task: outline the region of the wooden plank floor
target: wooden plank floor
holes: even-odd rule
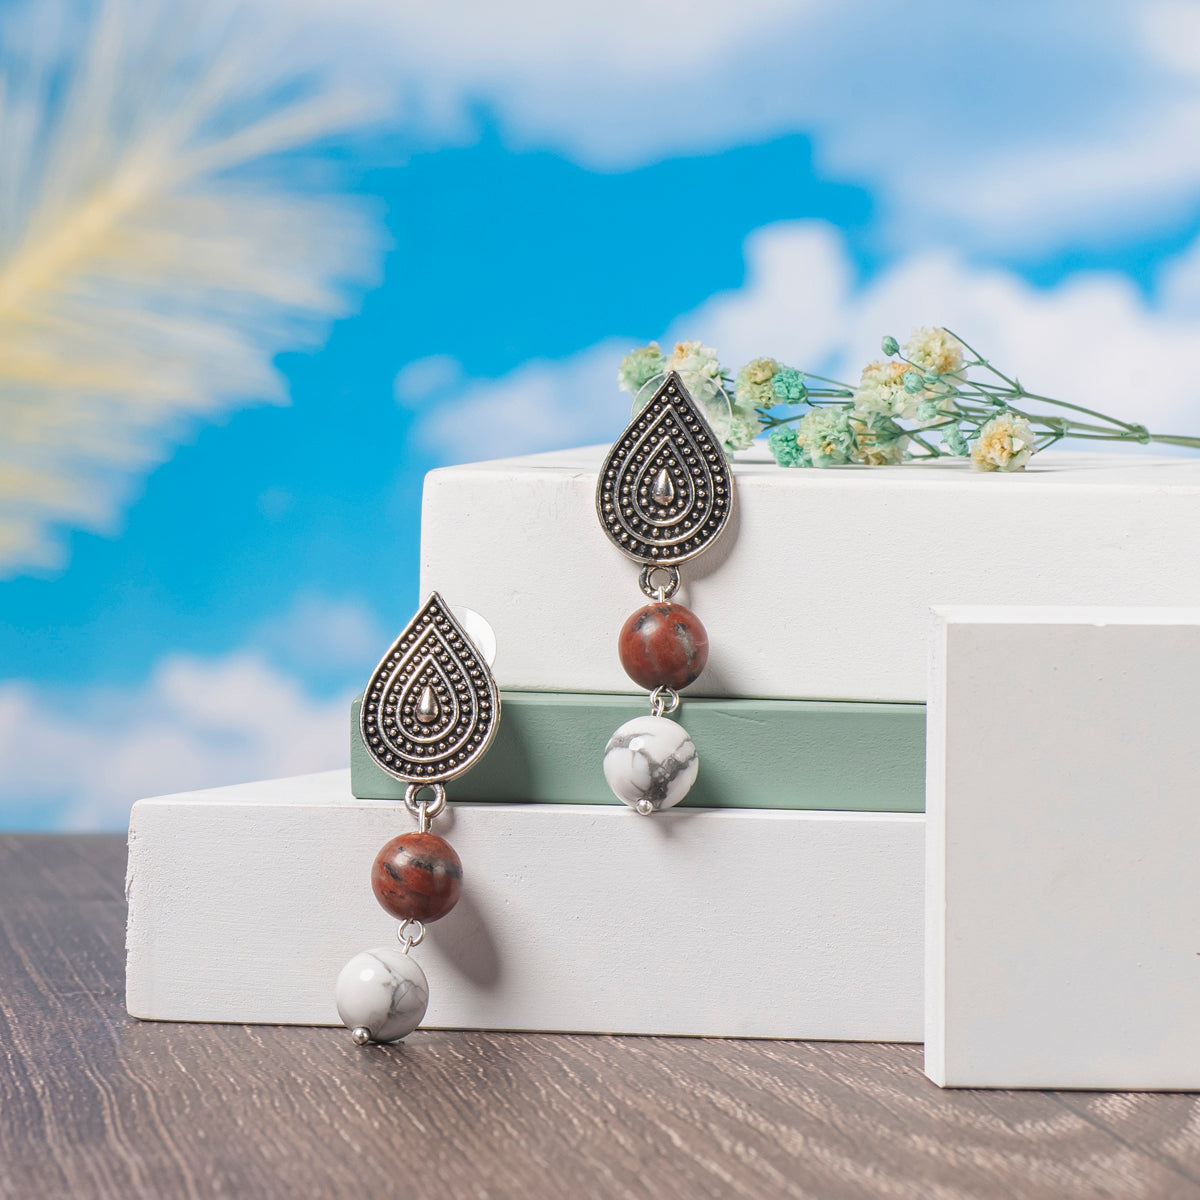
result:
[[[1200,1098],[1188,1095],[942,1092],[923,1078],[919,1046],[421,1032],[397,1047],[358,1050],[338,1030],[138,1023],[123,1009],[123,844],[118,838],[0,836],[0,1196],[17,1198],[330,1197],[688,1197],[909,1197],[932,1200],[966,1197],[1200,1197]]]

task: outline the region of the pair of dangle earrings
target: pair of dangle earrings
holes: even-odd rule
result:
[[[361,952],[345,965],[336,984],[337,1009],[356,1043],[398,1041],[419,1026],[428,1005],[428,979],[410,953],[424,939],[426,925],[447,914],[457,902],[462,884],[462,864],[452,847],[430,827],[447,805],[445,784],[467,772],[487,750],[498,728],[501,699],[487,661],[451,609],[435,591],[377,665],[363,696],[359,732],[364,746],[381,769],[406,785],[404,804],[417,819],[418,830],[392,838],[376,855],[370,876],[378,903],[399,920],[398,945]],[[701,674],[708,657],[708,636],[698,616],[672,600],[680,585],[679,566],[703,553],[727,526],[734,504],[731,473],[720,443],[677,374],[672,372],[619,438],[599,472],[595,509],[605,532],[621,551],[641,564],[639,586],[650,603],[631,614],[620,632],[617,651],[626,674],[649,691],[650,713],[620,725],[608,742],[603,759],[603,773],[618,798],[644,816],[679,803],[696,780],[699,765],[695,745],[683,727],[665,716],[679,707],[679,693]]]

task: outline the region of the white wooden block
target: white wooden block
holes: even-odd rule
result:
[[[698,613],[710,632],[710,664],[689,695],[916,702],[924,701],[928,609],[936,604],[1180,605],[1200,598],[1200,459],[1044,452],[1024,472],[1010,475],[979,473],[962,461],[818,470],[781,469],[765,460],[765,451],[748,451],[734,463],[739,508],[719,543],[683,570],[682,600]],[[604,446],[435,470],[425,479],[420,584],[484,615],[499,637],[496,671],[501,687],[529,690],[635,692],[616,659],[617,632],[641,601],[636,566],[609,543],[596,520],[593,495]]]
[[[428,1027],[911,1041],[921,1038],[923,815],[674,809],[646,820],[623,807],[477,804],[451,806],[451,819],[436,822],[464,860],[465,884],[460,902],[415,951],[431,982]],[[376,904],[368,879],[379,846],[414,823],[401,804],[353,799],[346,771],[143,800],[134,807],[130,827],[127,1001],[130,1014],[146,1019],[335,1025],[334,981],[344,962],[361,949],[394,943],[396,923]]]
[[[947,608],[936,613],[931,662],[927,765],[926,1074],[942,1086],[1127,1089],[1200,1089],[1200,741],[1200,610],[984,608]]]

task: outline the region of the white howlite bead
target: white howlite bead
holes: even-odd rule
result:
[[[654,811],[676,805],[687,795],[698,775],[698,755],[690,736],[679,724],[664,717],[648,715],[632,719],[618,728],[608,742],[602,763],[607,782],[617,797],[631,807],[645,809],[647,804]]]
[[[417,962],[397,949],[386,947],[362,952],[351,959],[340,972],[336,986],[336,1002],[339,1016],[350,1030],[366,1029],[373,1041],[383,1043],[401,1039],[417,1028],[425,1015],[428,1002],[428,984],[425,974]]]

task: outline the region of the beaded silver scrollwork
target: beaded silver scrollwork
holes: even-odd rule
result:
[[[499,694],[487,664],[440,595],[434,591],[389,649],[372,674],[363,697],[360,715],[361,741],[377,764],[392,777],[408,783],[442,784],[466,772],[487,749],[499,718]]]
[[[597,513],[606,534],[622,552],[650,566],[685,562],[704,552],[724,530],[735,506],[732,476],[723,449],[677,373],[671,372],[646,406],[635,415],[606,458],[599,477],[596,498]]]

